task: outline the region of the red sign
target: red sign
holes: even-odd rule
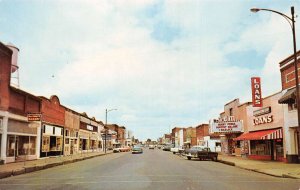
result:
[[[41,121],[41,114],[39,113],[28,113],[27,116],[29,122],[32,121]]]
[[[253,107],[260,107],[264,106],[262,104],[262,99],[261,86],[261,82],[259,77],[252,77],[251,79],[252,95],[252,99]]]

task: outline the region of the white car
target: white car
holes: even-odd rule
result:
[[[172,152],[174,153],[172,154],[181,153],[184,151],[183,147],[179,146],[178,147],[174,147],[169,150]]]
[[[149,149],[154,149],[155,147],[155,145],[149,145]]]

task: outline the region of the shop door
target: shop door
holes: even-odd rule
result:
[[[74,144],[74,140],[72,138],[70,141],[70,154],[73,154]]]
[[[19,143],[19,139],[17,135],[15,138],[15,158],[19,157],[18,156]]]
[[[277,161],[281,161],[282,160],[284,155],[283,154],[283,144],[282,139],[276,139],[275,142],[275,147],[276,159]]]

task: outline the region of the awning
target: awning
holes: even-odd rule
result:
[[[278,129],[274,129],[261,131],[252,132],[243,134],[240,136],[236,138],[234,138],[235,141],[246,140],[262,140],[275,139],[279,139],[283,138],[282,129],[282,128]]]
[[[294,88],[290,89],[278,100],[279,105],[280,104],[283,104],[294,103],[296,98],[296,89]]]

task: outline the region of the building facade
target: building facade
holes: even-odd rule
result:
[[[299,131],[297,111],[295,82],[294,55],[291,55],[279,63],[281,75],[282,95],[278,102],[283,105],[284,119],[284,123],[285,129],[284,136],[286,144],[286,156],[287,162],[292,163],[299,163],[300,161],[298,158],[299,150],[299,139],[300,141],[299,135],[300,135]],[[300,67],[300,50],[297,53],[297,57],[298,63],[297,61],[298,70]],[[298,71],[298,76],[300,76],[299,69]]]
[[[40,119],[41,105],[41,99],[29,93],[11,86],[10,81],[12,69],[12,60],[13,52],[7,47],[4,44],[0,43],[0,114],[0,155],[2,163],[30,160],[39,158],[39,150],[40,144],[39,140],[41,125]],[[35,120],[29,120],[27,115],[32,113],[35,113],[37,117]]]
[[[41,146],[40,153],[41,157],[63,155],[64,148],[63,145],[64,136],[65,114],[65,107],[63,107],[60,103],[59,99],[55,94],[48,99],[44,97],[40,97],[42,100],[42,119],[41,142]]]
[[[284,125],[284,113],[283,106],[277,102],[283,94],[280,92],[273,95],[263,98],[262,101],[263,107],[257,107],[253,108],[251,104],[248,107],[248,119],[247,132],[235,139],[248,144],[247,149],[245,146],[245,151],[248,158],[260,160],[269,160],[286,161],[285,148],[286,143],[285,141],[284,134],[285,130]]]

